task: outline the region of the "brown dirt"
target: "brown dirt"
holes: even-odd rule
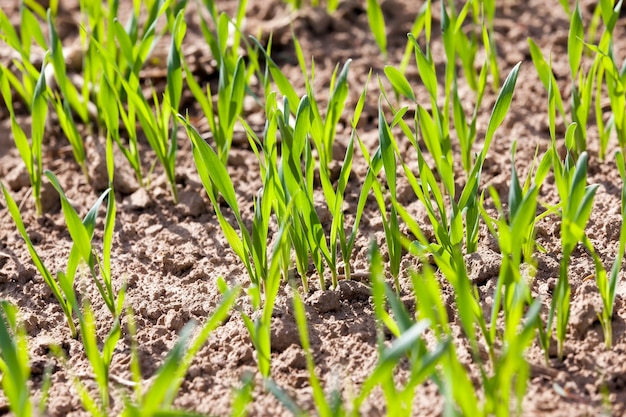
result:
[[[193,165],[189,141],[181,136],[177,173],[181,204],[173,205],[161,169],[157,167],[146,190],[139,188],[123,158],[118,160],[116,195],[119,203],[113,252],[114,287],[128,283],[127,304],[135,310],[143,376],[147,379],[154,373],[185,323],[192,318],[202,323],[221,299],[215,283],[219,275],[229,282],[246,284],[248,277],[232,251],[228,248]],[[626,329],[623,279],[618,285],[614,325],[614,348],[606,351],[597,313],[601,304],[594,281],[584,279],[593,272],[593,264],[583,250],[575,252],[570,269],[572,287],[572,317],[563,360],[552,358],[546,368],[540,348],[532,346],[527,357],[534,366],[523,408],[523,415],[569,416],[626,415]],[[383,6],[388,27],[390,56],[385,62],[368,30],[364,1],[346,0],[332,17],[320,10],[291,11],[278,1],[250,0],[246,30],[253,34],[275,30],[273,55],[301,93],[304,85],[290,42],[290,22],[307,56],[315,58],[317,99],[325,98],[333,68],[351,58],[349,108],[356,102],[371,67],[378,76],[386,63],[398,63],[418,5],[408,0],[385,0]],[[552,51],[556,76],[564,89],[568,83],[567,44],[568,19],[556,1],[500,2],[495,27],[502,75],[507,73],[518,61],[523,61],[511,110],[496,137],[485,166],[482,187],[492,184],[505,199],[510,177],[510,150],[513,139],[518,143],[516,166],[524,176],[537,148],[543,153],[549,144],[546,94],[531,63],[526,38],[531,37],[546,51]],[[0,204],[0,296],[18,305],[28,332],[32,365],[32,388],[40,390],[43,370],[50,360],[49,346],[56,343],[66,350],[71,370],[55,365],[47,413],[52,416],[85,415],[70,381],[69,372],[86,375],[82,380],[93,388],[81,343],[71,339],[61,310],[33,265],[2,200]],[[349,399],[377,363],[376,330],[367,281],[341,281],[337,291],[312,290],[305,298],[316,367],[325,387],[338,389]],[[174,405],[207,414],[227,415],[233,392],[246,374],[257,375],[253,348],[240,315],[234,312],[228,321],[216,330],[191,367]],[[23,205],[23,216],[33,242],[51,272],[64,269],[71,243],[54,189],[44,188],[44,216],[36,217],[26,174],[11,137],[6,111],[0,108],[0,178]],[[284,288],[278,296],[273,329],[272,377],[302,408],[311,409],[314,403],[291,306],[290,289]],[[621,184],[611,157],[604,161],[597,159],[597,133],[590,124],[590,183],[600,184],[587,233],[609,267],[617,251],[621,218],[619,196]],[[85,213],[102,189],[103,156],[101,138],[86,137],[92,185],[83,178],[57,125],[52,122],[46,144],[44,166],[55,172],[79,213]],[[549,300],[558,275],[560,252],[559,225],[554,216],[538,226],[538,241],[548,252],[539,255],[539,269],[532,291]],[[261,184],[254,155],[244,141],[238,141],[228,161],[243,212],[251,213],[252,199]],[[487,309],[491,305],[500,256],[486,229],[481,231],[481,249],[468,259],[468,266]],[[367,244],[372,236],[383,246],[384,237],[376,203],[372,200],[367,205],[353,262],[353,271],[367,272]],[[207,47],[203,47],[196,14],[190,12],[186,46],[194,51],[207,80],[215,80]],[[359,130],[369,148],[376,147],[378,83],[373,80]],[[443,401],[430,381],[417,390],[414,411],[419,416],[441,415]],[[287,410],[257,384],[250,415],[288,415]],[[358,153],[346,200],[347,213],[353,213],[367,166]],[[78,283],[82,296],[91,298],[100,320],[98,331],[105,335],[109,314],[90,281]],[[116,348],[111,371],[117,377],[130,379],[128,336]],[[65,43],[70,44],[77,33],[70,23],[78,12],[74,2],[62,2],[66,19]],[[361,408],[362,415],[384,415],[384,402],[379,391]],[[487,93],[479,120],[479,139],[483,135],[496,93]],[[625,20],[619,21],[615,49],[618,63],[623,59],[626,45]],[[434,19],[432,52],[436,62],[443,63],[438,16]],[[423,224],[425,214],[408,189],[400,198]],[[245,114],[251,124],[263,124],[262,110],[249,103]],[[348,114],[338,128],[338,141],[346,144],[349,134]],[[0,6],[12,18],[18,18],[16,2],[2,0]],[[542,192],[543,200],[554,201],[556,194],[549,180]],[[403,263],[403,286],[407,295],[411,292],[407,272],[412,262]],[[461,86],[461,96],[471,104],[474,96],[467,87]],[[420,82],[413,64],[407,74],[414,86]],[[184,103],[193,114],[199,110],[188,96]],[[233,11],[235,1],[223,1],[218,6]],[[5,400],[0,396],[0,414],[8,412]],[[590,20],[590,6],[585,1],[584,20]],[[427,102],[425,92],[417,87],[418,99]],[[0,55],[7,57],[7,45],[0,45]],[[143,160],[149,162],[152,154],[146,150]],[[113,409],[121,407],[119,397]]]

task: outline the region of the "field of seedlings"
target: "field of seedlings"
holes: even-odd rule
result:
[[[626,17],[620,0],[467,0],[335,0],[302,2],[297,0],[0,0],[0,415],[29,416],[509,416],[626,416],[626,284],[622,263],[626,248]]]

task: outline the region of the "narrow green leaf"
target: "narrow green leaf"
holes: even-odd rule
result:
[[[68,230],[74,243],[78,248],[80,254],[84,261],[89,264],[92,256],[91,251],[91,238],[88,231],[75,210],[67,198],[56,176],[51,171],[46,170],[45,174],[59,194]]]
[[[370,29],[379,48],[385,57],[387,54],[387,43],[385,22],[381,6],[377,0],[367,0],[367,13]]]
[[[571,17],[568,39],[568,54],[570,69],[570,73],[573,81],[577,78],[578,71],[582,57],[582,54],[584,46],[583,39],[584,33],[584,29],[582,20],[582,16],[578,2],[577,0],[576,5]]]
[[[415,103],[416,98],[412,89],[408,81],[402,72],[393,66],[387,65],[384,69],[385,74],[391,83],[394,89]]]
[[[72,337],[76,337],[77,333],[72,320],[72,308],[66,301],[57,283],[49,271],[45,266],[35,249],[27,233],[18,207],[14,200],[1,182],[0,187],[2,190],[9,211],[19,232],[26,244],[32,260],[42,277],[61,306],[68,322]],[[73,291],[66,292],[66,296],[68,295],[73,296]]]
[[[498,95],[488,123],[484,147],[482,153],[484,159],[486,150],[488,150],[495,131],[503,121],[509,109],[514,91],[521,63],[516,64],[507,77]]]

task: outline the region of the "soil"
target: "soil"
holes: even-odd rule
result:
[[[181,203],[173,205],[162,169],[157,165],[146,188],[140,188],[124,158],[118,157],[115,184],[118,209],[113,248],[114,288],[127,283],[127,303],[135,312],[142,376],[151,378],[189,319],[202,323],[221,299],[215,280],[221,275],[229,283],[249,284],[245,270],[226,242],[195,169],[188,141],[181,131],[176,175]],[[335,14],[307,7],[295,13],[278,0],[249,0],[245,31],[266,40],[273,30],[272,55],[301,94],[305,88],[291,41],[291,28],[299,40],[306,56],[315,60],[315,95],[321,102],[327,95],[333,69],[351,59],[347,109],[353,108],[372,68],[373,75],[358,132],[370,150],[377,146],[377,103],[380,92],[376,76],[384,79],[383,66],[400,62],[410,27],[420,5],[410,0],[383,0],[388,31],[388,58],[382,57],[368,29],[365,1],[343,0]],[[521,415],[569,416],[626,415],[626,324],[625,283],[621,272],[613,324],[613,348],[607,351],[597,316],[601,306],[589,255],[577,248],[569,271],[572,288],[571,320],[563,360],[551,356],[547,366],[536,342],[526,354],[533,367]],[[531,37],[554,60],[554,71],[562,91],[569,91],[567,55],[568,17],[556,1],[499,1],[494,34],[502,74],[506,75],[517,62],[523,61],[510,111],[498,132],[487,159],[481,187],[492,185],[506,202],[511,172],[510,152],[513,141],[517,141],[516,167],[522,176],[529,171],[537,148],[541,155],[550,144],[547,116],[547,96],[530,59],[527,37]],[[61,309],[34,266],[3,201],[0,201],[0,297],[18,305],[27,330],[32,368],[32,390],[40,394],[45,366],[54,363],[47,412],[51,416],[85,416],[70,377],[77,374],[89,388],[95,387],[81,343],[71,338]],[[366,207],[351,268],[364,278],[340,282],[336,290],[321,291],[313,276],[310,294],[304,294],[316,369],[325,388],[337,388],[346,400],[356,391],[377,362],[376,329],[367,277],[367,254],[370,238],[384,247],[384,234],[376,201],[371,198]],[[234,390],[250,375],[256,380],[251,416],[278,416],[291,414],[270,394],[262,390],[252,345],[240,314],[235,312],[213,333],[192,364],[174,404],[178,407],[212,415],[228,415]],[[40,256],[51,271],[64,270],[71,245],[56,192],[47,184],[43,191],[44,215],[36,216],[25,169],[12,140],[6,109],[0,107],[0,178],[21,206],[25,224]],[[91,182],[82,174],[56,121],[51,119],[44,147],[44,167],[55,172],[78,213],[84,214],[107,185],[102,138],[92,135],[89,126],[80,127],[86,141]],[[618,250],[621,182],[612,157],[617,142],[613,137],[606,161],[598,158],[598,133],[590,120],[589,133],[589,183],[600,184],[587,233],[609,269]],[[291,306],[291,288],[284,286],[277,300],[272,333],[272,378],[304,409],[313,410],[312,392]],[[538,254],[539,268],[531,289],[548,303],[558,275],[560,255],[559,220],[554,216],[538,224],[538,240],[546,252]],[[252,218],[252,199],[261,185],[256,159],[239,129],[228,163],[243,213]],[[491,304],[500,261],[499,249],[485,227],[481,229],[479,252],[468,256],[468,268],[487,312]],[[203,40],[194,1],[190,3],[184,49],[195,62],[195,73],[205,82],[217,83],[216,67]],[[414,413],[421,416],[442,415],[443,400],[434,383],[428,381],[416,391]],[[66,46],[75,42],[78,35],[78,5],[72,1],[61,1],[61,35]],[[346,198],[347,220],[351,223],[367,165],[358,151]],[[110,315],[90,280],[78,282],[79,293],[94,303],[100,336],[106,335]],[[110,372],[118,379],[129,379],[130,338],[125,334],[116,347]],[[427,230],[427,216],[408,187],[401,183],[400,199]],[[437,4],[434,18],[432,53],[440,72],[444,61]],[[385,415],[383,393],[375,391],[360,411],[368,416]],[[483,137],[496,93],[490,90],[483,101],[478,121],[479,139]],[[618,21],[614,48],[618,63],[626,54],[626,20]],[[263,126],[263,110],[251,100],[245,104],[245,117],[252,126]],[[429,103],[413,63],[406,73],[421,103]],[[350,135],[348,111],[338,126],[338,160]],[[412,291],[408,273],[414,262],[406,258],[401,275],[403,297],[410,300]],[[156,85],[163,82],[157,50],[153,65],[142,74]],[[18,2],[2,0],[0,6],[15,24],[19,19]],[[558,198],[550,177],[540,193],[542,201],[553,203]],[[49,354],[53,344],[63,347],[69,363],[65,366]],[[182,105],[200,120],[200,108],[186,92]],[[123,388],[113,383],[113,411],[120,411]],[[475,97],[466,85],[458,86],[468,112]],[[594,1],[582,2],[584,22],[589,22]],[[233,15],[236,1],[221,1],[217,6]],[[7,46],[0,43],[0,55],[6,63],[11,56]],[[143,161],[149,165],[153,156],[144,142]],[[0,396],[0,414],[8,413],[7,400]],[[450,313],[455,311],[451,289],[447,289]],[[198,121],[200,131],[208,131],[206,121]],[[28,123],[27,113],[22,109],[20,122]],[[464,177],[458,166],[459,186]],[[240,307],[249,309],[244,298]]]

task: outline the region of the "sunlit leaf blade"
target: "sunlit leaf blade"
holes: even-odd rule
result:
[[[370,29],[381,52],[386,56],[387,54],[387,43],[385,21],[380,3],[376,0],[367,0],[367,13]]]
[[[408,81],[402,72],[395,67],[388,65],[384,69],[385,74],[391,83],[394,89],[415,103],[416,98],[412,89]]]
[[[490,143],[496,130],[503,121],[509,109],[512,99],[521,63],[516,64],[507,77],[498,95],[488,123],[485,141],[484,149],[489,149]]]

